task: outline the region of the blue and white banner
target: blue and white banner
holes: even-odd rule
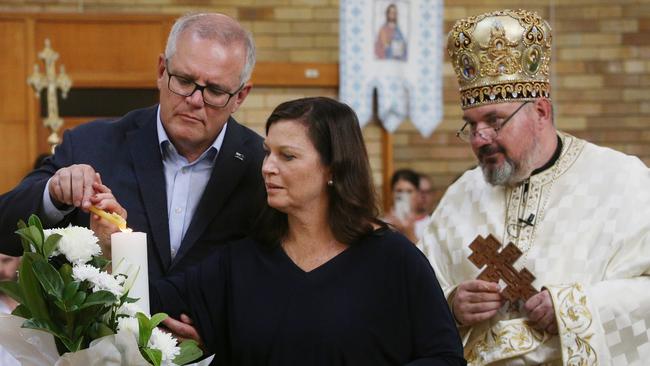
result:
[[[429,136],[442,119],[442,77],[444,42],[446,38],[443,34],[443,0],[340,0],[340,100],[350,105],[357,113],[362,126],[369,122],[372,115],[372,94],[376,87],[378,95],[378,115],[384,126],[390,132],[394,132],[408,116],[423,136]]]

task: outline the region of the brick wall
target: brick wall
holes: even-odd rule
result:
[[[493,0],[447,0],[444,17],[447,31],[457,18],[497,9],[526,7],[537,12],[551,22],[554,32],[553,77],[553,94],[557,125],[561,129],[599,144],[612,147],[650,162],[650,36],[650,0],[575,0],[569,1],[539,0],[517,1]],[[257,42],[259,59],[263,61],[303,61],[338,62],[338,0],[82,0],[75,2],[64,0],[1,0],[0,11],[165,13],[177,14],[199,10],[221,11],[238,19],[253,32]],[[444,68],[444,120],[432,136],[423,139],[408,121],[402,125],[394,136],[394,168],[410,167],[431,176],[438,195],[442,194],[451,181],[469,167],[476,165],[470,149],[455,138],[454,132],[460,125],[461,112],[458,105],[457,86],[449,63]],[[263,122],[273,107],[282,101],[309,95],[336,96],[337,91],[332,89],[296,88],[289,89],[257,88],[237,116],[261,133]],[[381,131],[377,124],[370,124],[364,131],[367,140],[376,182],[381,183]]]

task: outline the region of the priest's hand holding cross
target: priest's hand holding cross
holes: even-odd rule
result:
[[[557,334],[557,324],[555,318],[555,312],[549,291],[545,290],[539,292],[531,285],[535,278],[533,274],[525,268],[518,271],[512,266],[523,253],[514,244],[510,243],[504,247],[494,236],[489,235],[485,238],[479,236],[469,245],[473,253],[467,258],[480,269],[483,269],[476,279],[461,283],[456,290],[452,300],[452,310],[458,322],[462,325],[471,325],[492,318],[506,301],[513,303],[520,300],[524,301],[524,308],[530,321],[530,325],[539,330],[553,334]],[[506,286],[503,290],[498,286],[498,281],[504,281]]]
[[[529,324],[534,328],[541,331],[545,331],[550,334],[558,334],[558,330],[555,312],[550,294],[548,290],[543,290],[526,301],[523,308],[527,311],[527,316],[530,322]]]
[[[499,293],[500,289],[497,283],[480,280],[470,280],[459,284],[453,296],[452,305],[452,312],[459,324],[465,326],[473,325],[480,322],[487,320],[493,317],[505,302],[505,298]]]
[[[493,317],[504,304],[506,300],[500,292],[500,288],[497,283],[480,280],[470,280],[461,283],[455,291],[452,300],[452,312],[458,323],[463,326],[470,326],[489,319]],[[530,325],[537,330],[544,331],[551,334],[557,334],[558,332],[554,309],[549,292],[544,290],[530,298],[525,302],[524,307],[530,321]]]

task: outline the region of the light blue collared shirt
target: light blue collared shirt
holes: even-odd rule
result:
[[[157,128],[159,144],[161,151],[166,182],[167,203],[169,228],[170,250],[172,259],[177,255],[183,238],[192,220],[199,202],[210,178],[217,155],[221,148],[227,126],[227,122],[213,143],[198,159],[191,163],[184,157],[180,155],[169,139],[160,119],[160,106],[157,113]]]

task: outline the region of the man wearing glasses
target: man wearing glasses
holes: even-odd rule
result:
[[[449,34],[448,51],[459,82],[464,122],[457,136],[470,144],[480,166],[467,172],[449,188],[435,211],[419,245],[428,256],[447,297],[464,341],[465,356],[470,364],[526,365],[539,364],[629,365],[646,363],[650,356],[648,329],[650,317],[650,171],[639,159],[586,142],[555,129],[550,94],[549,72],[551,55],[551,29],[537,14],[523,10],[514,11],[504,10],[459,20]],[[492,235],[504,246],[512,242],[523,254],[512,263],[517,273],[526,267],[536,278],[531,284],[538,292],[524,301],[506,302],[503,291],[507,284],[476,280],[484,268],[479,269],[467,258],[473,253],[469,246],[477,237]],[[463,72],[465,67],[475,68],[475,73]]]
[[[232,19],[221,14],[193,14],[179,18],[171,30],[164,54],[160,56],[157,69],[160,104],[151,108],[133,111],[117,121],[95,121],[68,131],[53,157],[23,180],[18,187],[0,198],[0,251],[15,255],[20,255],[21,246],[14,232],[18,219],[25,219],[32,213],[38,213],[47,226],[89,225],[88,207],[100,201],[92,196],[105,190],[98,183],[102,183],[109,188],[122,206],[116,211],[123,216],[128,212],[128,226],[136,231],[146,232],[149,243],[149,278],[153,280],[181,270],[207,256],[220,244],[243,237],[266,199],[260,173],[263,156],[261,136],[238,123],[230,116],[241,106],[251,89],[250,77],[255,63],[255,51],[251,35]],[[117,228],[101,219],[96,231],[103,239]]]

